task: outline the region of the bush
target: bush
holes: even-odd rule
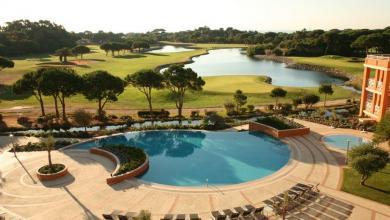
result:
[[[281,117],[273,116],[269,116],[267,117],[262,117],[257,119],[256,122],[267,125],[279,130],[283,130],[297,128],[302,128],[303,126],[290,120]]]
[[[199,110],[193,110],[195,111],[191,111],[191,113],[190,117],[193,118],[199,118],[200,117],[200,113]]]
[[[283,55],[283,51],[279,48],[274,48],[272,51],[273,54],[277,56],[282,56]]]
[[[134,122],[134,120],[131,116],[127,115],[123,115],[125,116],[121,116],[120,119],[121,121],[126,122],[124,123],[128,126],[131,126]]]
[[[226,112],[227,115],[233,115],[233,114],[235,111],[235,104],[232,102],[228,102],[224,103],[224,105]]]
[[[153,110],[151,115],[150,111],[138,111],[137,113],[140,118],[149,119],[151,119],[153,115],[155,117],[153,118],[165,119],[169,117],[170,113],[170,112],[163,109],[159,110],[161,111]]]
[[[207,130],[218,130],[223,129],[227,127],[227,125],[224,118],[216,113],[215,112],[211,112],[207,114],[203,120],[202,125],[203,128]]]
[[[272,79],[273,78],[266,76],[264,80],[264,82],[268,84],[272,84]]]
[[[120,175],[126,173],[135,169],[142,165],[145,162],[146,158],[146,154],[142,149],[134,147],[130,147],[125,145],[108,145],[100,147],[102,149],[110,152],[117,156],[120,161],[120,167],[116,173],[114,173],[114,176]]]
[[[247,112],[247,108],[243,107],[241,109],[240,107],[240,112],[241,114],[245,114]]]
[[[118,119],[118,116],[114,115],[115,114],[111,114],[109,115],[108,116],[109,121],[110,120],[114,120]]]
[[[374,173],[386,167],[386,165],[389,161],[389,153],[379,148],[374,147],[373,143],[367,143],[356,147],[352,148],[348,154],[350,161],[350,166],[358,172],[361,176],[361,180],[360,184],[365,186],[365,181]]]
[[[85,127],[85,131],[87,126],[90,126],[91,123],[93,118],[92,119],[92,114],[91,114],[83,109],[77,109],[73,114],[73,119],[75,123],[79,126]]]
[[[309,95],[305,95],[302,99],[302,101],[305,105],[306,110],[307,109],[312,107],[312,106],[320,101],[320,97],[314,94],[307,94]]]
[[[269,106],[268,104],[266,109],[269,111],[273,111],[274,109],[274,105],[273,104],[269,104]]]
[[[32,124],[32,123],[29,117],[22,116],[17,118],[17,123],[23,126],[23,127],[30,128],[31,128]]]
[[[293,107],[292,104],[288,103],[283,103],[285,104],[282,104],[280,108],[282,113],[282,114],[287,115],[291,112]]]
[[[18,152],[23,152],[42,151],[46,151],[47,149],[47,148],[44,143],[45,142],[41,142],[33,143],[29,142],[25,145],[15,145],[15,151]],[[54,149],[59,149],[72,144],[77,143],[77,141],[72,141],[60,140],[56,140],[54,144]],[[13,151],[13,149],[9,150],[12,151]]]
[[[65,168],[65,165],[61,164],[53,164],[52,166],[53,170],[49,165],[46,165],[42,167],[38,170],[39,173],[46,174],[52,174],[57,173],[61,171]]]
[[[255,106],[253,105],[247,105],[248,111],[248,112],[253,113],[255,108]]]

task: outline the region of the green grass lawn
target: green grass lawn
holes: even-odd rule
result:
[[[269,92],[275,87],[262,81],[265,78],[257,76],[215,76],[211,77],[204,77],[206,84],[202,92],[187,92],[185,103],[185,108],[216,107],[223,107],[224,102],[232,101],[232,97],[235,90],[240,89],[248,96],[248,104],[258,105],[263,104],[274,103],[274,99],[269,96]],[[108,104],[107,108],[115,109],[116,108],[124,108],[133,109],[146,108],[147,104],[144,95],[134,88],[128,86],[124,93],[119,96],[118,102]],[[33,97],[16,96],[8,90],[0,94],[2,108],[6,108],[16,106],[37,106],[37,103]],[[155,108],[176,108],[173,101],[167,90],[162,90],[153,92],[153,101]],[[288,92],[287,97],[280,101],[290,102],[291,98],[309,93],[314,93],[318,94],[317,88],[292,88],[284,87]],[[79,106],[82,107],[95,107],[81,95],[77,95],[67,101],[69,107]],[[356,94],[340,87],[335,87],[335,92],[333,96],[329,96],[327,100],[356,97]],[[45,101],[46,104],[52,105],[52,99],[48,96]]]
[[[344,168],[344,180],[342,188],[343,191],[362,197],[369,199],[388,205],[390,205],[390,164],[388,164],[385,169],[381,170],[380,172],[376,173],[366,181],[366,186],[362,186],[359,184],[360,180],[360,176],[357,172],[350,168]]]
[[[90,46],[93,52],[89,54],[84,55],[84,59],[77,59],[69,56],[68,61],[78,63],[78,65],[71,65],[78,73],[82,74],[101,69],[123,78],[127,75],[146,68],[153,68],[165,64],[182,62],[188,60],[190,56],[195,56],[204,53],[209,49],[217,48],[238,47],[246,47],[242,44],[192,44],[196,49],[192,51],[173,53],[154,54],[152,53],[127,53],[113,56],[107,55],[95,45]],[[242,89],[248,96],[248,104],[260,105],[275,102],[269,96],[269,92],[274,87],[263,82],[262,78],[257,76],[219,76],[217,77],[205,77],[206,85],[203,92],[187,93],[185,107],[191,108],[208,107],[222,107],[225,102],[232,100],[232,95],[236,89]],[[58,61],[57,57],[46,54],[45,55],[14,58],[15,64],[15,68],[9,69],[5,69],[0,72],[0,84],[10,85],[25,73],[33,70],[41,66],[55,66]],[[118,102],[108,104],[107,108],[130,108],[137,109],[146,107],[146,102],[144,96],[134,88],[128,87],[124,93],[119,98]],[[37,106],[36,100],[32,97],[18,96],[12,93],[9,88],[3,88],[0,92],[1,108],[7,108],[17,106]],[[167,90],[154,92],[154,106],[157,108],[174,108],[175,106]],[[283,101],[290,101],[292,97],[308,93],[317,93],[317,88],[286,88],[288,91],[288,95]],[[68,100],[68,106],[90,107],[92,102],[86,101],[82,95],[77,95]],[[340,87],[336,87],[334,95],[329,99],[351,98],[357,96],[351,92]],[[48,96],[45,101],[48,105],[52,105],[52,99]]]
[[[333,68],[343,71],[352,75],[356,75],[359,76],[363,74],[363,63],[361,62],[350,62],[352,58],[337,56],[324,56],[320,57],[290,57],[294,62],[299,63],[317,65]]]

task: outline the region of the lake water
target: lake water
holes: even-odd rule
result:
[[[154,50],[149,51],[149,52],[154,53],[171,53],[180,52],[191,51],[195,49],[188,48],[177,46],[170,45],[166,45],[164,46],[160,49]]]
[[[286,64],[272,61],[254,59],[249,57],[242,53],[241,49],[236,48],[232,49],[226,49],[210,50],[208,54],[193,58],[193,63],[184,66],[191,68],[201,76],[239,75],[264,75],[272,78],[272,84],[279,86],[302,87],[317,87],[321,84],[324,83],[343,84],[342,80],[328,76],[327,74],[322,72],[301,70],[286,68]]]

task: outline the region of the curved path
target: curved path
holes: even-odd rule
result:
[[[0,158],[4,163],[0,164],[3,181],[0,198],[0,215],[2,209],[12,215],[33,219],[91,219],[100,218],[102,213],[110,213],[115,210],[130,212],[137,212],[143,209],[150,210],[154,218],[158,219],[167,213],[197,213],[204,219],[209,219],[211,210],[219,210],[249,204],[257,206],[262,205],[262,201],[282,192],[298,182],[310,183],[315,184],[320,182],[320,191],[340,200],[351,203],[355,206],[350,219],[390,219],[390,207],[339,191],[342,181],[342,167],[338,158],[343,158],[336,152],[331,152],[322,144],[319,133],[315,131],[309,135],[301,137],[283,139],[290,145],[292,152],[292,157],[289,163],[282,169],[276,173],[263,179],[241,184],[223,187],[208,186],[202,187],[176,187],[140,182],[136,180],[128,180],[110,187],[105,183],[105,179],[116,166],[111,161],[100,156],[94,155],[85,151],[68,149],[61,152],[53,152],[53,161],[67,164],[71,175],[59,180],[44,184],[38,181],[35,175],[35,170],[47,162],[47,152],[19,153],[17,159],[10,153],[3,153]]]

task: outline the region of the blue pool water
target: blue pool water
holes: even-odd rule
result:
[[[290,157],[290,151],[287,145],[279,140],[264,134],[248,132],[218,132],[173,130],[175,131],[156,131],[130,132],[123,135],[108,137],[97,142],[83,143],[76,147],[80,149],[85,149],[106,144],[124,144],[130,146],[136,146],[142,148],[149,155],[150,163],[150,169],[139,179],[162,184],[180,186],[198,186],[205,185],[208,180],[209,184],[217,185],[236,184],[261,178],[269,175],[275,172],[284,166],[288,161]]]
[[[333,147],[345,150],[347,150],[348,145],[348,141],[349,141],[349,145],[351,149],[354,145],[355,146],[368,141],[362,138],[362,137],[351,135],[328,135],[323,138],[323,141],[327,144]]]

